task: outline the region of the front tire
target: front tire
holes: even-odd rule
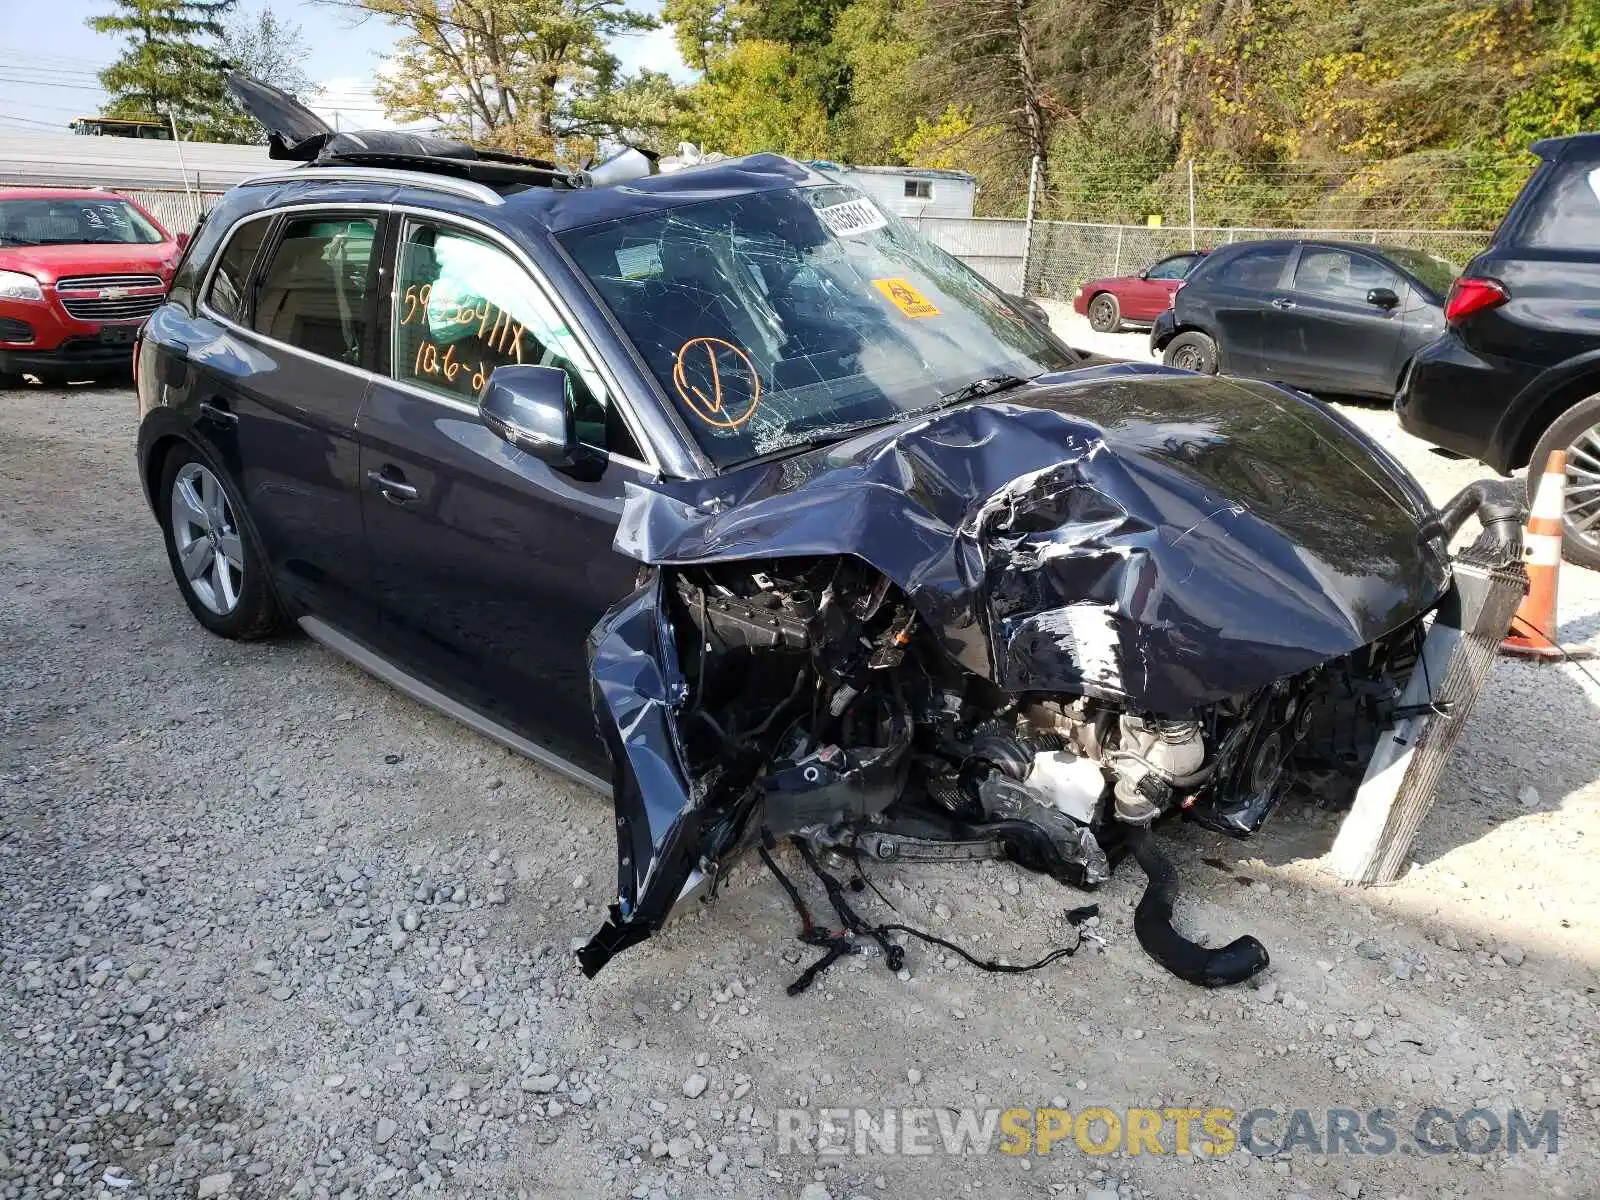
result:
[[[195,619],[213,634],[236,640],[257,640],[278,630],[283,620],[266,575],[265,559],[242,515],[243,500],[225,473],[191,444],[175,448],[164,463],[157,503],[169,561],[180,590]]]
[[[1564,449],[1567,453],[1566,492],[1563,515],[1563,553],[1568,562],[1594,570],[1600,570],[1600,394],[1580,401],[1555,421],[1540,439],[1530,459],[1527,478],[1528,498],[1531,506],[1547,459],[1553,450]]]
[[[1109,293],[1102,292],[1093,297],[1088,306],[1088,317],[1093,330],[1103,333],[1117,332],[1121,327],[1120,304],[1116,297]]]
[[[1209,335],[1194,330],[1178,334],[1168,344],[1164,352],[1163,361],[1165,365],[1202,374],[1216,374],[1218,369],[1218,359],[1216,343]]]

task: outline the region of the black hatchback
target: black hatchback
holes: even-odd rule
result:
[[[1094,887],[1128,847],[1162,880],[1146,827],[1176,813],[1243,837],[1265,822],[1301,760],[1360,774],[1408,681],[1430,619],[1459,595],[1447,535],[1479,503],[1475,491],[1440,512],[1381,448],[1323,404],[1270,385],[1083,359],[996,289],[829,172],[767,154],[658,175],[636,151],[582,171],[401,133],[338,133],[279,93],[265,94],[275,155],[306,164],[234,188],[205,221],[137,346],[138,464],[183,598],[202,626],[227,638],[260,638],[291,622],[335,651],[473,728],[614,798],[619,886],[609,919],[579,955],[588,973],[659,927],[678,901],[754,840],[795,835],[809,849],[870,835],[877,855],[1004,855],[1068,882]],[[1181,958],[1213,981],[1259,971],[1266,958],[1193,948]]]
[[[1407,361],[1444,328],[1443,304],[1457,269],[1447,261],[1409,248],[1328,241],[1270,240],[1237,243],[1214,250],[1177,292],[1172,306],[1152,327],[1150,345],[1170,365],[1206,373],[1218,372],[1286,383],[1315,392],[1393,398]]]

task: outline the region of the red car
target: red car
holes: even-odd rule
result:
[[[1116,332],[1126,322],[1149,324],[1171,305],[1173,296],[1194,266],[1204,258],[1208,251],[1198,250],[1169,255],[1134,275],[1089,280],[1077,290],[1072,305],[1079,314],[1088,316],[1092,328],[1099,332]]]
[[[26,372],[48,384],[129,371],[134,338],[144,319],[162,303],[187,237],[177,238],[140,207],[118,194],[98,189],[0,188],[0,382],[16,382]]]

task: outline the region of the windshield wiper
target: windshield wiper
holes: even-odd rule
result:
[[[996,394],[1026,384],[1030,380],[1011,374],[998,374],[978,378],[958,389],[941,397],[938,408]]]

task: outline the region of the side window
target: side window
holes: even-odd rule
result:
[[[1269,290],[1276,287],[1288,258],[1289,247],[1280,245],[1249,247],[1222,263],[1211,278],[1213,282],[1254,290]]]
[[[332,215],[291,218],[257,286],[253,326],[258,332],[322,357],[352,365],[360,365],[365,334],[365,301],[369,290],[376,225],[374,217]]]
[[[205,298],[206,304],[219,315],[234,321],[240,321],[244,313],[244,296],[247,278],[271,221],[268,216],[245,221],[233,233],[220,255]]]
[[[1149,270],[1146,277],[1152,280],[1172,280],[1184,278],[1195,260],[1194,256],[1183,255],[1171,258],[1158,263]]]
[[[564,369],[570,378],[580,438],[590,445],[639,458],[639,451],[608,403],[604,386],[573,333],[520,263],[500,248],[473,235],[442,225],[410,220],[401,241],[393,301],[391,370],[395,378],[468,402],[475,401],[496,367],[513,364],[549,365]]]
[[[1297,265],[1293,285],[1295,291],[1343,301],[1363,302],[1369,290],[1380,287],[1388,288],[1399,294],[1403,289],[1403,281],[1397,273],[1365,255],[1337,248],[1305,248]]]
[[[1600,250],[1600,169],[1591,164],[1572,163],[1564,165],[1559,176],[1546,185],[1536,212],[1528,221],[1526,241],[1530,246],[1570,249]]]

